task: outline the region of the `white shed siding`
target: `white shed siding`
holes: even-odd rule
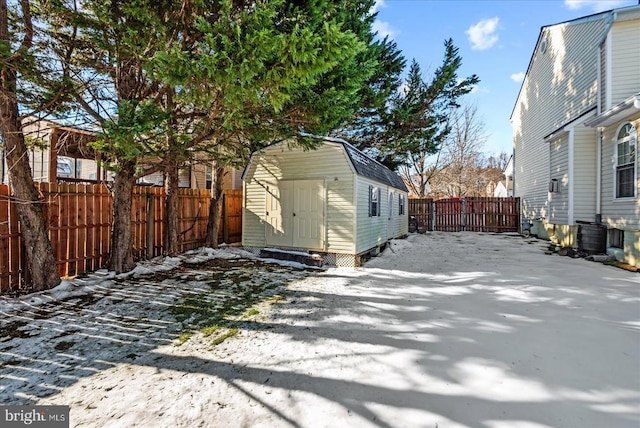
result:
[[[267,175],[264,165],[264,156],[260,154],[255,154],[250,166],[252,167],[251,175],[255,177],[253,182],[245,181],[243,184],[243,202],[242,243],[244,246],[255,247],[263,247],[266,245],[265,232],[265,226],[266,188],[265,179]]]
[[[640,19],[635,20],[618,22],[614,24],[611,30],[610,35],[612,41],[611,48],[613,59],[612,66],[611,93],[613,106],[625,100],[631,95],[640,92]]]
[[[356,182],[356,198],[357,204],[356,235],[357,239],[355,253],[358,254],[368,250],[387,241],[388,209],[388,186],[382,184],[365,177],[358,176]],[[380,216],[369,216],[369,186],[378,187],[380,190]]]
[[[246,219],[243,223],[243,246],[265,246],[265,230],[264,226],[266,199],[266,185],[274,185],[281,180],[297,180],[313,178],[326,178],[326,201],[325,222],[327,226],[326,234],[327,252],[353,254],[354,250],[353,222],[354,218],[353,189],[352,171],[341,144],[322,144],[316,151],[305,151],[299,148],[289,149],[284,144],[266,149],[263,153],[254,155],[245,178],[244,207],[243,213]]]
[[[566,135],[550,143],[550,179],[558,182],[558,192],[549,192],[549,211],[548,222],[555,224],[560,224],[564,225],[568,224],[569,196],[569,181],[568,158],[568,137]]]
[[[515,155],[514,159],[515,165],[514,178],[515,182],[514,195],[522,198],[523,216],[530,218],[549,218],[547,199],[550,168],[550,151],[545,137],[581,115],[596,104],[597,94],[597,53],[598,43],[604,31],[604,19],[582,21],[556,25],[545,29],[540,40],[548,40],[548,47],[545,53],[537,47],[514,109],[512,120]]]
[[[582,125],[578,125],[574,130],[574,170],[573,175],[574,195],[574,221],[595,221],[596,207],[596,161],[597,157],[596,150],[597,134],[595,129],[586,127]]]
[[[615,200],[615,158],[616,134],[620,125],[627,121],[622,121],[605,128],[603,133],[602,150],[602,220],[611,227],[628,230],[640,230],[640,198],[622,199]],[[640,117],[636,116],[631,122],[637,129],[640,129]],[[640,189],[640,173],[636,173],[636,183],[637,189]],[[636,152],[636,167],[638,170],[638,155]]]
[[[396,189],[393,189],[394,196],[392,201],[393,211],[391,220],[393,232],[393,237],[396,238],[408,234],[408,201],[407,194]],[[399,202],[401,195],[404,197],[404,214],[401,215],[399,212]]]

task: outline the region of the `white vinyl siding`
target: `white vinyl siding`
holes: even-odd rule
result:
[[[355,250],[356,254],[366,251],[387,241],[387,227],[388,221],[386,213],[388,212],[388,187],[368,178],[357,176],[356,183],[357,216],[356,221],[356,234],[357,240]],[[368,198],[370,186],[376,187],[380,189],[380,211],[381,215],[375,216],[369,216]]]
[[[568,224],[569,196],[569,182],[568,159],[568,137],[566,135],[550,143],[550,182],[557,181],[556,191],[549,192],[549,210],[548,221],[553,224],[559,224],[564,225]]]
[[[597,75],[598,57],[595,50],[604,30],[604,19],[590,19],[584,21],[560,24],[543,29],[542,39],[547,38],[548,46],[546,52],[536,49],[513,112],[512,120],[515,156],[514,161],[514,196],[521,197],[523,216],[530,219],[546,218],[550,216],[548,202],[548,186],[550,179],[550,148],[544,138],[581,115],[597,104]]]
[[[612,66],[611,91],[612,105],[615,105],[625,100],[631,95],[640,92],[640,20],[618,22],[613,25],[610,33],[611,41],[611,53],[613,57]]]
[[[574,198],[574,221],[595,221],[596,207],[596,158],[597,160],[596,148],[597,134],[595,129],[586,127],[582,125],[577,125],[574,130],[574,170],[573,174]]]
[[[256,179],[252,182],[245,181],[243,185],[243,198],[242,245],[252,247],[263,247],[266,245],[265,234],[265,223],[266,191],[265,172],[262,155],[256,155],[252,165],[255,170]]]
[[[393,237],[397,237],[405,235],[408,233],[408,229],[407,200],[406,195],[399,193],[395,189],[392,203],[393,211],[392,216],[390,221],[392,226],[393,233]],[[404,202],[404,213],[400,215],[400,199],[403,198]]]
[[[617,133],[621,124],[628,121],[622,121],[605,128],[603,133],[602,150],[602,216],[603,220],[610,227],[627,230],[640,230],[640,198],[631,198],[617,199],[615,196],[615,182]],[[630,121],[637,130],[640,126],[640,117],[637,115]],[[637,173],[636,178],[636,186],[640,189],[640,180]],[[638,161],[636,154],[636,169]]]
[[[289,150],[285,144],[266,149],[262,154],[255,154],[245,178],[243,236],[243,246],[265,246],[265,228],[264,224],[266,200],[266,186],[273,185],[280,180],[297,180],[326,177],[326,212],[325,221],[327,225],[326,232],[327,252],[353,254],[355,249],[353,231],[354,211],[352,170],[341,145],[324,144],[314,151],[304,151],[298,148]]]

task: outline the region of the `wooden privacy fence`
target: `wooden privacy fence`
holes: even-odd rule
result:
[[[494,232],[518,232],[520,224],[520,198],[468,197],[470,198],[461,198],[434,200],[430,198],[409,200],[409,217],[414,217],[420,230],[457,232],[459,231]]]
[[[37,187],[42,195],[42,202],[52,244],[57,258],[60,277],[70,277],[102,268],[108,261],[112,228],[113,202],[108,189],[105,185],[61,183],[38,183]],[[135,186],[132,201],[132,225],[134,257],[141,259],[161,255],[164,250],[164,207],[165,189],[158,187]],[[15,291],[29,283],[25,266],[25,256],[16,209],[16,204],[7,185],[0,185],[0,294]],[[210,191],[203,189],[179,189],[179,251],[185,251],[202,246],[205,239],[210,201]],[[242,190],[224,190],[223,215],[218,237],[220,242],[232,243],[241,241],[242,205]]]

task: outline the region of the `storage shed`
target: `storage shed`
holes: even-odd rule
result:
[[[266,247],[307,251],[322,254],[325,263],[340,266],[358,266],[363,255],[375,253],[391,239],[408,235],[407,189],[401,178],[394,172],[367,156],[345,141],[326,137],[317,149],[290,148],[287,143],[276,144],[253,154],[243,174],[244,190],[242,244],[246,249],[255,250]]]

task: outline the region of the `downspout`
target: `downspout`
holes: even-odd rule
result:
[[[569,184],[568,193],[568,224],[571,225],[575,224],[574,217],[574,173],[574,146],[575,128],[573,126],[569,132],[568,141],[568,178]]]
[[[603,128],[599,127],[597,128],[596,149],[596,215],[595,221],[600,224],[602,220],[601,209],[601,191],[602,159],[602,148]]]

